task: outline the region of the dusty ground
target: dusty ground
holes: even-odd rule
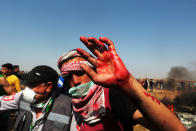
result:
[[[177,95],[180,95],[180,92],[176,91],[161,90],[155,90],[151,93],[150,91],[150,93],[158,99],[161,100],[164,98],[169,99],[167,100],[173,101]]]

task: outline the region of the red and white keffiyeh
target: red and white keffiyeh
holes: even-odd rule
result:
[[[80,66],[81,63],[83,63],[89,66],[93,67],[94,66],[87,61],[76,61],[70,62],[66,64],[64,64],[62,63],[69,59],[75,57],[81,57],[81,56],[76,50],[72,50],[64,54],[59,58],[57,63],[60,70],[62,76],[66,76],[72,71],[82,71],[82,68]]]
[[[77,49],[75,49],[70,51],[66,53],[63,54],[63,56],[62,54],[58,60],[57,64],[60,69],[62,62],[67,60],[71,58],[72,57],[82,56],[75,50]]]
[[[72,98],[73,108],[73,110],[77,113],[78,113],[82,116],[83,120],[89,124],[95,123],[101,120],[101,117],[104,116],[106,111],[105,106],[104,88],[101,86],[94,84],[90,89],[88,92],[88,94],[83,98]]]
[[[80,65],[82,64],[80,63],[83,63],[92,67],[94,67],[87,61],[72,61],[74,62],[70,62],[66,64],[62,65],[62,67],[60,69],[61,75],[65,76],[71,72],[72,71],[82,71],[83,70]]]

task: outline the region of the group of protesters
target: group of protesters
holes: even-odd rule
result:
[[[110,130],[116,131],[127,130],[133,130],[134,125],[139,124],[150,130],[176,131],[185,131],[186,129],[179,119],[158,100],[149,93],[142,86],[127,69],[123,62],[117,53],[114,46],[113,42],[109,39],[105,37],[100,37],[99,39],[92,37],[88,37],[81,36],[80,39],[83,44],[94,54],[92,55],[80,48],[74,49],[63,54],[58,60],[57,64],[61,74],[60,77],[55,69],[46,65],[39,65],[35,67],[29,72],[25,74],[20,78],[24,81],[25,87],[22,91],[17,87],[13,87],[13,84],[9,82],[10,75],[17,78],[16,75],[13,76],[12,70],[2,65],[1,69],[3,76],[0,80],[1,88],[9,94],[0,97],[0,113],[8,111],[15,111],[15,118],[12,130],[19,131],[81,131]],[[10,70],[9,76],[4,73],[5,70]]]
[[[187,80],[183,80],[167,79],[152,79],[146,78],[142,79],[140,78],[141,79],[137,79],[140,84],[147,90],[153,92],[155,90],[169,90],[176,91],[195,90],[196,88],[196,81]]]
[[[10,63],[6,63],[2,65],[1,64],[0,81],[0,96],[7,95],[12,95],[16,93],[21,91],[21,87],[20,82],[22,78],[21,77],[19,73],[19,66],[17,65],[13,65]],[[0,128],[4,130],[6,130],[12,126],[14,122],[15,115],[14,113],[10,113],[6,112],[2,114],[0,114]]]

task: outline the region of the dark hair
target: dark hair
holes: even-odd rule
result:
[[[8,69],[8,70],[12,70],[13,72],[13,65],[10,63],[6,63],[1,66],[4,67]]]
[[[19,68],[19,65],[14,65],[13,67],[14,69]]]
[[[27,85],[29,85],[42,82],[52,82],[53,84],[53,86],[57,86],[58,78],[59,77],[57,71],[52,68],[48,66],[44,65],[39,65],[41,66],[37,66],[35,67],[29,72],[25,75],[24,74],[24,79]]]

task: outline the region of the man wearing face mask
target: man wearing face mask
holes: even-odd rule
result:
[[[55,131],[68,131],[70,127],[70,123],[72,114],[71,102],[69,97],[58,93],[57,90],[58,75],[56,71],[52,68],[48,66],[43,65],[37,66],[30,71],[29,73],[24,76],[24,80],[27,86],[24,90],[14,95],[0,97],[0,108],[1,112],[8,110],[18,110],[14,126],[14,130],[19,131],[46,131],[50,130]]]
[[[87,38],[83,36],[79,38],[87,47],[96,57],[96,58],[91,55],[85,51],[81,49],[73,50],[66,53],[61,56],[58,61],[58,66],[67,86],[69,89],[68,93],[72,96],[73,110],[73,116],[71,126],[71,130],[88,131],[98,131],[96,130],[112,131],[133,130],[133,125],[140,124],[151,130],[156,131],[184,131],[186,130],[182,123],[178,119],[174,114],[170,111],[158,100],[147,92],[128,71],[120,57],[118,55],[115,49],[112,41],[105,37],[101,37],[98,39],[91,37]]]

